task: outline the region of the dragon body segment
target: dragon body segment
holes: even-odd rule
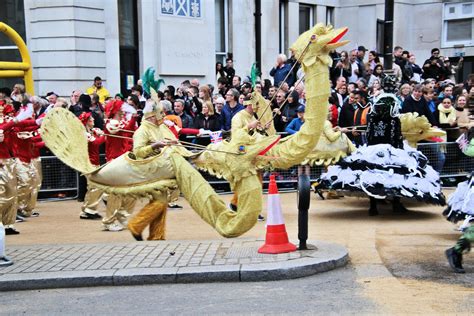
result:
[[[257,173],[257,169],[263,167],[281,168],[285,169],[302,162],[316,145],[323,129],[323,125],[327,115],[328,98],[330,91],[328,65],[331,60],[328,54],[332,50],[347,43],[337,41],[347,32],[347,28],[336,30],[318,23],[312,30],[301,35],[292,48],[296,56],[300,60],[306,75],[306,94],[307,98],[306,121],[300,131],[284,141],[280,141],[280,136],[264,136],[257,134],[251,136],[244,131],[239,131],[232,135],[232,140],[207,146],[214,151],[205,151],[195,154],[183,151],[181,147],[167,147],[159,155],[141,160],[134,159],[132,153],[126,153],[113,161],[97,169],[88,160],[85,128],[69,111],[58,108],[51,110],[46,116],[42,124],[41,133],[46,144],[64,163],[86,175],[90,186],[98,188],[110,193],[139,196],[168,196],[178,188],[196,212],[219,233],[225,237],[238,237],[253,227],[262,209],[262,189]],[[238,213],[231,212],[207,182],[185,158],[189,159],[196,167],[225,178],[238,193]]]

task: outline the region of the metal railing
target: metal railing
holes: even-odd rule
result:
[[[474,169],[474,158],[464,155],[460,150],[457,143],[453,142],[447,142],[443,143],[420,143],[417,148],[426,155],[429,160],[430,165],[441,170],[440,175],[443,178],[449,178],[465,176],[470,174]],[[56,197],[60,193],[67,193],[68,197],[77,197],[79,173],[67,166],[54,156],[42,156],[42,162],[43,180],[40,192],[40,198],[47,198]],[[298,179],[297,168],[296,166],[286,170],[282,170],[264,171],[263,176],[264,188],[268,184],[270,173],[273,172],[282,190],[291,190],[296,189]],[[227,180],[217,178],[201,171],[204,178],[220,193],[229,192],[230,189]],[[323,166],[311,167],[310,181],[315,181],[324,170]]]

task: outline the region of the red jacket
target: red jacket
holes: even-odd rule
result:
[[[107,122],[105,126],[104,130],[106,137],[106,149],[105,147],[106,155],[106,160],[110,161],[120,156],[132,148],[133,148],[133,142],[130,147],[131,138],[130,140],[112,136],[128,137],[132,137],[131,132],[119,131],[115,133],[111,133],[108,127],[109,123]],[[135,129],[136,118],[132,117],[126,124],[120,124],[120,129],[134,131]],[[108,137],[106,135],[114,135]]]
[[[12,121],[8,122],[5,122],[1,124],[0,125],[0,130],[2,130],[4,135],[4,141],[0,143],[0,159],[6,159],[11,158],[10,150],[9,150],[11,145],[8,143],[11,142],[10,131],[14,126],[16,124]]]
[[[178,140],[180,135],[195,135],[199,134],[199,129],[187,128],[186,128],[177,129],[176,126],[168,126],[170,130],[175,136]],[[179,131],[177,130],[179,129]]]
[[[330,122],[331,122],[333,127],[337,126],[338,122],[338,116],[339,114],[337,106],[333,104],[331,104],[329,110],[331,113],[331,117]]]
[[[16,137],[15,130],[19,130],[27,129],[33,127],[37,128],[35,120],[25,120],[15,123],[14,120],[0,124],[0,128],[4,133],[4,141],[0,143],[0,159],[7,159],[12,157],[11,152],[14,152]]]
[[[12,140],[13,144],[12,148],[14,156],[24,163],[30,163],[32,158],[38,157],[36,154],[34,147],[33,137],[37,136],[37,131],[38,127],[35,123],[36,126],[31,126],[25,127],[19,126],[15,126],[12,133]],[[22,137],[21,134],[31,134],[24,137]]]
[[[31,138],[32,145],[32,158],[34,159],[40,157],[40,149],[46,146],[42,139],[39,133],[37,135]]]
[[[106,139],[105,140],[105,136],[99,136],[93,129],[93,133],[88,133],[88,149],[89,157],[90,161],[93,165],[98,166],[100,165],[100,145],[104,143]]]

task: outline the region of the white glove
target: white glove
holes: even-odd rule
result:
[[[104,134],[103,130],[102,130],[98,128],[93,128],[93,130],[96,134],[96,135],[101,136],[105,135]]]
[[[169,127],[171,127],[175,125],[174,122],[173,122],[170,120],[164,120],[163,123]]]
[[[4,141],[4,131],[0,129],[0,143]]]
[[[206,130],[202,128],[200,129],[199,130],[199,134],[197,134],[201,136],[204,135],[210,135],[211,131],[210,130]]]
[[[117,134],[115,133],[119,132],[119,128],[120,122],[116,120],[110,120],[109,123],[106,124],[106,129],[112,134]]]
[[[36,121],[35,121],[38,126],[42,126],[41,125],[43,121],[44,117],[39,117],[41,118],[36,119]]]
[[[29,107],[25,110],[21,110],[19,114],[16,117],[16,118],[18,121],[22,121],[26,119],[33,117],[33,109],[28,106]]]

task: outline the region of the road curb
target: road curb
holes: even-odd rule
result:
[[[303,250],[300,258],[274,262],[216,265],[154,268],[125,268],[98,270],[21,273],[3,273],[0,268],[0,291],[29,290],[38,289],[107,286],[184,283],[231,282],[273,281],[278,280],[300,278],[335,269],[346,265],[349,259],[347,249],[340,245],[319,241],[309,243],[315,246],[315,250]]]

